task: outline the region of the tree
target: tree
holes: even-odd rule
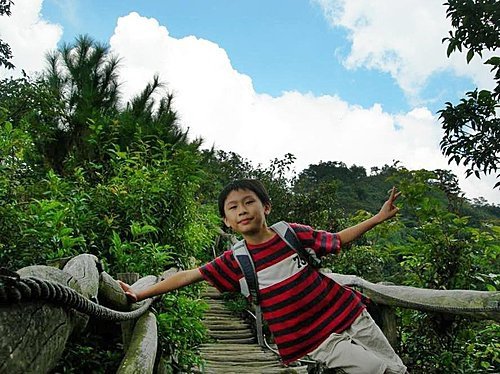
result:
[[[159,76],[155,75],[150,83],[148,83],[141,93],[132,98],[121,113],[120,118],[121,126],[120,133],[120,144],[127,146],[139,135],[144,138],[149,138],[154,137],[171,146],[190,144],[196,148],[200,145],[200,139],[189,143],[188,138],[188,131],[183,130],[178,124],[178,118],[177,114],[173,108],[173,103],[174,97],[172,93],[163,94],[159,91],[163,90],[165,86],[160,80]],[[159,100],[154,99],[160,94]]]
[[[12,69],[15,67],[9,60],[13,58],[12,53],[10,46],[0,38],[0,66],[4,66],[8,69]],[[11,12],[10,8],[14,3],[10,0],[0,0],[0,16],[5,15],[10,16]]]
[[[500,56],[493,56],[484,63],[492,66],[491,70],[494,74],[496,86],[492,91],[476,89],[466,93],[466,97],[457,106],[447,101],[445,109],[439,111],[444,134],[440,144],[442,152],[448,159],[449,163],[454,161],[458,164],[462,163],[467,167],[466,176],[469,177],[473,172],[479,179],[481,174],[487,174],[496,173],[500,164],[500,120],[497,115],[500,101]],[[448,41],[447,55],[463,49],[468,50],[466,59],[468,64],[476,54],[481,57],[484,50],[493,51],[500,47],[500,7],[497,0],[450,0],[443,5],[447,5],[447,18],[451,18],[451,23],[454,30],[449,32],[449,37],[444,38],[443,42]],[[494,188],[500,187],[500,181],[495,184]]]
[[[1,107],[6,110],[7,116],[6,120],[8,121],[16,128],[29,133],[37,150],[36,154],[41,164],[48,164],[45,155],[51,152],[54,142],[54,134],[57,130],[57,126],[53,125],[62,113],[62,108],[60,102],[52,93],[46,83],[41,80],[31,78],[24,73],[21,78],[7,78],[0,81],[0,99]]]
[[[399,205],[403,214],[399,222],[404,225],[398,231],[403,234],[403,241],[392,241],[388,249],[400,257],[399,269],[402,283],[416,287],[435,289],[457,289],[496,290],[495,281],[499,266],[496,234],[498,229],[494,223],[473,228],[468,217],[455,212],[455,200],[461,194],[456,184],[456,177],[446,171],[409,170],[402,168],[391,179],[403,193]],[[488,373],[493,371],[497,358],[497,342],[490,339],[490,332],[497,327],[489,322],[479,324],[466,319],[434,313],[423,314],[415,311],[405,310],[400,313],[402,323],[401,327],[404,338],[404,351],[408,353],[408,364],[412,372],[425,373],[451,372],[456,373]]]
[[[118,74],[120,59],[109,52],[109,46],[97,42],[88,35],[78,36],[74,43],[64,45],[57,50],[47,55],[48,66],[43,75],[43,81],[61,105],[60,115],[53,119],[53,138],[52,146],[48,148],[47,158],[52,167],[61,175],[65,166],[75,166],[95,162],[101,163],[109,158],[108,151],[115,148],[122,151],[155,146],[168,150],[185,146],[197,149],[201,143],[199,139],[189,142],[187,134],[178,124],[176,113],[173,109],[173,94],[162,92],[164,85],[158,76],[154,76],[152,81],[123,107],[119,105],[120,91]]]
[[[96,116],[116,113],[119,95],[118,86],[118,71],[119,59],[110,54],[108,46],[97,42],[89,36],[85,35],[77,38],[74,44],[65,44],[58,50],[47,55],[48,67],[44,73],[43,78],[50,88],[51,92],[64,104],[62,115],[55,119],[55,135],[53,147],[53,154],[49,155],[53,168],[61,174],[64,160],[70,151],[84,152],[83,140],[89,131],[89,120]]]
[[[386,192],[391,186],[385,180],[391,169],[387,165],[381,170],[377,169],[377,173],[368,176],[364,167],[353,165],[349,168],[344,162],[333,161],[329,161],[310,165],[299,174],[296,187],[304,188],[315,188],[323,183],[330,184],[334,181],[337,185],[335,189],[336,198],[342,209],[349,214],[354,213],[359,210],[377,211],[386,198]]]

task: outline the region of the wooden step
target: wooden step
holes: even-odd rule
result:
[[[210,331],[209,329],[209,336],[215,339],[220,340],[245,339],[248,338],[254,338],[253,332],[251,330],[231,331]]]
[[[214,341],[200,346],[199,351],[204,363],[202,368],[197,372],[211,374],[265,374],[290,373],[307,374],[307,367],[290,368],[283,365],[276,354],[271,351],[258,346],[253,330],[249,324],[240,316],[233,313],[227,308],[218,291],[210,286],[202,295],[209,307],[204,316],[203,321],[208,330],[208,334]]]
[[[220,320],[214,320],[210,321],[206,320],[204,322],[205,326],[210,329],[213,330],[226,329],[224,330],[236,329],[251,328],[251,326],[247,323],[243,323],[240,321],[232,321],[222,320],[218,319]]]

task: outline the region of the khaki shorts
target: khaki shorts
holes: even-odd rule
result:
[[[333,333],[316,349],[308,354],[310,358],[323,364],[328,368],[342,369],[346,373],[353,374],[406,373],[406,367],[390,345],[385,336],[365,309],[348,329],[339,334]]]

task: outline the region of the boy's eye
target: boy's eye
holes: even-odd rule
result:
[[[234,206],[230,206],[229,205],[228,210],[232,210],[236,209],[236,206],[232,205]]]
[[[248,205],[251,204],[255,202],[254,200],[249,200],[245,203]]]

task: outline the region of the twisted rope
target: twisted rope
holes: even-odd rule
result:
[[[0,305],[5,304],[11,304],[35,300],[43,300],[48,301],[65,308],[72,308],[83,313],[99,319],[113,321],[121,321],[135,319],[139,317],[147,311],[151,305],[153,299],[147,299],[141,302],[140,308],[127,312],[117,311],[98,304],[88,299],[76,291],[69,287],[59,283],[31,276],[21,278],[17,273],[4,269],[0,269]]]

